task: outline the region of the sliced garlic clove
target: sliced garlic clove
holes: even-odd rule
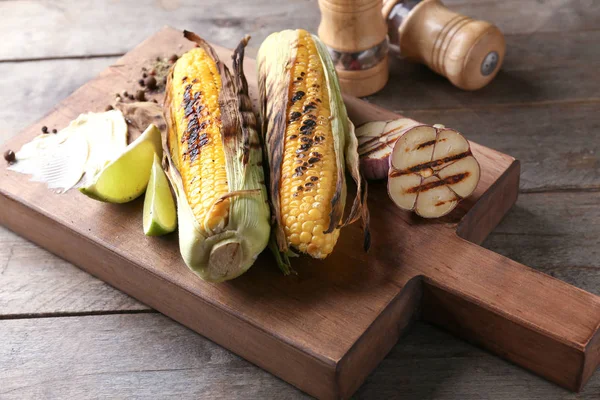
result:
[[[445,185],[441,179],[435,176],[431,176],[422,180],[421,185],[417,188],[419,191],[415,205],[414,211],[418,215],[425,218],[435,218],[443,216],[447,214],[455,208],[458,203],[459,199],[457,195]]]
[[[478,163],[472,155],[464,158],[460,159],[440,170],[438,173],[439,178],[445,181],[447,186],[459,196],[463,198],[470,196],[476,188],[480,178],[480,168]]]
[[[439,170],[461,158],[465,154],[470,154],[470,147],[468,141],[457,131],[450,129],[441,129],[438,133],[436,140],[435,147],[432,160],[439,160],[442,162],[433,169]]]
[[[355,134],[356,134],[359,146],[360,147],[366,142],[374,138],[379,138],[385,132],[385,128],[388,122],[385,121],[375,121],[371,122],[368,122],[356,128]]]
[[[414,189],[419,187],[423,178],[420,175],[409,173],[388,178],[388,194],[397,206],[405,210],[412,211],[414,208],[418,195],[418,191]]]
[[[359,143],[358,150],[360,157],[360,163],[361,171],[366,179],[371,180],[386,179],[389,167],[389,157],[392,152],[393,147],[397,140],[409,129],[420,124],[413,120],[406,118],[401,118],[396,120],[369,122],[359,126],[356,130],[356,135]]]
[[[413,172],[417,172],[428,167],[424,164],[431,162],[437,133],[436,129],[430,126],[425,125],[421,125],[408,130],[403,136],[399,138],[394,146],[390,159],[390,164],[392,168],[400,171]]]

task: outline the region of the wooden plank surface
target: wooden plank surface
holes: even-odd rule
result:
[[[182,29],[201,31],[216,43],[225,46],[232,47],[237,44],[243,33],[250,33],[260,42],[272,31],[295,27],[302,27],[316,32],[320,17],[316,0],[291,0],[275,5],[270,0],[257,0],[253,1],[233,0],[226,4],[217,0],[159,0],[154,2],[120,1],[100,3],[93,0],[32,1],[6,0],[0,3],[0,14],[5,22],[0,29],[0,33],[5,40],[0,53],[0,58],[9,60],[48,57],[65,57],[116,54],[123,54],[164,25],[176,26]],[[593,0],[551,0],[542,2],[516,0],[500,1],[475,1],[455,0],[446,3],[454,10],[476,18],[493,20],[508,35],[525,35],[538,32],[565,32],[596,29],[600,5]]]
[[[0,375],[5,383],[0,389],[0,398],[8,400],[34,398],[75,398],[79,399],[122,398],[164,399],[169,398],[254,399],[262,398],[301,399],[309,397],[296,389],[235,355],[159,314],[128,315],[120,315],[33,319],[2,321],[3,344],[0,348],[0,359],[11,361],[0,365]],[[355,398],[368,399],[395,398],[409,400],[437,399],[448,400],[514,399],[517,394],[526,399],[590,399],[600,388],[600,379],[591,381],[582,396],[570,393],[515,367],[500,359],[422,323],[417,323],[411,332],[393,350],[357,393]]]
[[[523,171],[529,174],[525,188],[543,193],[521,195],[517,206],[486,244],[493,250],[547,272],[594,293],[598,293],[597,229],[600,220],[596,212],[599,199],[592,191],[598,187],[598,124],[593,117],[600,111],[596,98],[600,85],[597,79],[577,80],[598,69],[600,53],[597,44],[598,3],[593,1],[454,1],[445,1],[454,9],[475,17],[495,21],[507,34],[508,51],[504,72],[522,79],[508,79],[471,95],[456,90],[440,78],[418,66],[404,66],[392,82],[417,97],[399,96],[397,92],[374,96],[369,100],[402,110],[414,109],[421,120],[457,124],[470,137],[477,133],[477,141],[517,155],[523,162]],[[196,12],[164,9],[158,1],[140,10],[129,1],[102,4],[83,1],[80,9],[74,0],[51,2],[46,10],[44,2],[0,1],[3,18],[2,33],[7,40],[0,50],[0,114],[0,142],[5,140],[49,111],[52,106],[115,59],[80,60],[81,56],[122,53],[167,22],[183,28],[205,28],[226,45],[233,45],[242,34],[249,31],[258,39],[257,30],[248,21],[259,20],[265,10],[258,7],[229,19],[236,9],[221,6],[219,18],[213,25],[230,25],[225,29],[216,29],[197,21]],[[426,326],[418,325],[408,340],[418,338],[415,353],[392,352],[358,393],[360,398],[396,397],[401,392],[409,398],[492,399],[576,398],[575,396],[526,372]],[[8,275],[17,291],[27,286],[31,296],[7,298],[6,292],[0,293],[0,315],[41,313],[64,310],[70,302],[78,306],[68,307],[69,312],[99,309],[117,311],[130,308],[124,295],[105,289],[105,285],[4,230],[0,236],[0,260],[10,267],[0,278],[0,288]],[[314,2],[303,1],[304,13],[286,11],[283,3],[272,4],[269,14],[274,16],[261,31],[265,36],[269,31],[293,25],[314,28],[318,22]],[[552,144],[574,131],[581,139],[574,151]],[[552,152],[574,152],[572,163],[544,164]],[[597,375],[578,398],[594,400],[600,393]],[[249,379],[242,385],[245,390],[233,397],[242,398],[244,392],[253,393],[268,382]],[[530,130],[543,121],[548,126],[523,148],[517,141],[528,137]],[[109,393],[111,385],[99,379],[85,387],[98,393]],[[11,59],[51,58],[76,57],[68,60],[8,63]],[[73,278],[59,297],[54,295],[65,276],[82,278],[80,285]],[[76,16],[89,10],[88,19],[99,23],[83,27]],[[125,13],[122,9],[140,11],[149,23],[139,26],[135,13]],[[35,371],[51,371],[53,362],[37,363]],[[577,102],[587,106],[577,119],[568,117],[578,109]],[[257,377],[265,373],[250,364],[246,369]],[[55,344],[60,341],[45,336],[42,328],[36,336]],[[222,375],[233,374],[237,367],[222,366]],[[546,134],[545,150],[535,144],[542,134]],[[37,266],[39,279],[31,286],[29,280]],[[77,382],[67,382],[61,387],[76,391]],[[522,115],[509,129],[515,109]],[[42,286],[45,279],[58,283],[50,289]],[[518,88],[524,85],[524,102],[520,102]],[[134,393],[139,386],[132,384],[123,393]],[[206,387],[218,390],[219,383],[209,381]],[[34,320],[30,324],[45,324],[54,319]],[[6,332],[5,321],[0,321],[0,337]],[[500,136],[494,128],[499,124],[506,126]],[[85,352],[86,340],[76,341]],[[160,387],[156,385],[154,393],[160,398]],[[290,397],[300,396],[292,392],[282,392]],[[415,84],[431,96],[415,90]],[[569,188],[570,193],[557,193],[565,188]],[[555,69],[538,74],[535,70]],[[164,326],[177,326],[168,320]],[[269,394],[281,393],[274,388]],[[579,173],[572,173],[573,165]]]

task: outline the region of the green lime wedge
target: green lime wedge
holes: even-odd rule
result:
[[[127,146],[122,154],[97,173],[91,184],[79,189],[82,193],[96,200],[113,203],[123,203],[131,201],[138,197],[145,191],[149,181],[151,168],[156,153],[162,158],[161,133],[155,125],[151,124],[140,137]]]
[[[155,154],[151,170],[150,177],[145,197],[143,213],[143,225],[144,233],[148,236],[159,236],[173,232],[177,226],[177,215],[174,200],[165,174],[161,165],[160,158]]]

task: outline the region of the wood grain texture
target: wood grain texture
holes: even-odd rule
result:
[[[271,32],[292,27],[302,27],[315,32],[319,22],[319,11],[315,1],[297,0],[282,2],[276,6],[269,0],[246,1],[238,0],[226,4],[217,0],[205,0],[200,3],[194,0],[167,0],[142,2],[131,0],[112,2],[97,2],[93,0],[62,0],[50,2],[40,1],[23,2],[18,1],[0,1],[0,13],[6,23],[0,32],[10,34],[0,52],[0,59],[6,60],[91,55],[124,54],[163,26],[167,25],[203,33],[202,37],[209,37],[213,42],[229,48],[235,47],[244,34],[251,34],[257,42],[264,40]],[[27,43],[27,51],[23,51],[23,43]],[[116,29],[105,29],[112,26]]]
[[[94,279],[90,275],[0,226],[0,319],[37,315],[55,315],[125,311],[137,311],[148,310],[148,307],[101,281]]]
[[[30,398],[67,398],[90,399],[131,398],[158,399],[256,399],[260,398],[305,399],[310,397],[288,384],[217,345],[159,314],[143,314],[0,321],[0,335],[3,339],[0,347],[0,382],[0,398],[8,400],[18,400]],[[547,400],[595,399],[600,391],[600,375],[594,375],[584,391],[578,394],[571,393],[505,361],[424,323],[417,322],[369,377],[356,394],[356,399],[449,400]]]
[[[474,218],[482,228],[472,235],[481,239],[488,234],[516,197],[516,180],[498,180],[514,163],[510,157],[474,144],[472,149],[482,165],[482,180],[472,200],[446,220],[425,223],[399,211],[389,204],[383,185],[371,185],[371,198],[374,247],[368,258],[354,243],[362,237],[358,227],[348,228],[334,255],[317,268],[315,260],[306,260],[299,266],[300,280],[282,278],[269,264],[272,260],[262,257],[255,268],[241,278],[226,285],[213,285],[190,278],[190,272],[182,266],[173,238],[158,241],[141,236],[139,207],[134,203],[119,207],[91,202],[81,214],[72,214],[72,208],[81,201],[77,193],[62,195],[59,202],[40,185],[22,183],[22,177],[4,171],[0,188],[4,212],[0,212],[2,223],[166,314],[308,392],[326,398],[349,396],[368,372],[393,345],[393,340],[379,341],[401,317],[409,319],[414,302],[402,300],[402,288],[413,278],[423,276],[425,318],[468,338],[569,388],[576,389],[583,385],[582,366],[596,367],[597,354],[587,352],[586,346],[595,336],[600,316],[600,301],[592,295],[535,272],[459,239],[451,230],[470,207],[480,217]],[[134,80],[144,61],[169,52],[178,42],[189,48],[176,31],[166,29],[129,54],[61,104],[58,112],[49,115],[43,122],[62,125],[82,111],[102,107],[115,90]],[[348,99],[349,114],[359,123],[361,118],[378,119],[390,113]],[[504,192],[513,194],[488,203],[481,213],[475,202]],[[34,127],[8,144],[15,147],[35,134]],[[409,229],[410,233],[396,232],[401,241],[388,233],[395,229]],[[492,335],[488,324],[494,324],[504,335]],[[374,354],[368,362],[351,354]],[[458,326],[455,321],[467,316],[475,318]],[[253,65],[250,60],[246,66],[249,77],[253,76]],[[547,358],[548,350],[554,351],[556,358]],[[403,265],[398,269],[390,269],[389,265]],[[525,283],[529,290],[523,291],[519,286]],[[587,313],[573,313],[583,307]],[[265,352],[278,355],[265,358]],[[462,249],[449,253],[443,249]],[[392,214],[396,222],[389,226]],[[543,342],[545,347],[531,346]]]
[[[15,135],[19,131],[37,121],[46,114],[57,104],[116,60],[116,57],[82,60],[56,60],[37,62],[0,63],[0,93],[4,94],[0,98],[0,143]]]
[[[182,29],[194,30],[218,44],[231,48],[235,46],[244,33],[251,34],[255,40],[262,41],[270,32],[299,26],[316,33],[320,19],[316,0],[298,0],[279,2],[276,7],[269,0],[258,0],[251,2],[237,0],[224,4],[216,0],[205,0],[200,3],[193,0],[164,0],[140,3],[134,0],[123,0],[116,2],[97,2],[93,0],[59,0],[48,2],[41,0],[26,1],[14,0],[0,1],[0,14],[4,17],[0,32],[5,41],[0,51],[0,59],[6,60],[54,57],[122,54],[128,51],[162,26],[169,25]],[[515,0],[501,1],[473,1],[458,0],[445,2],[450,9],[475,19],[491,21],[499,27],[505,35],[545,32],[567,32],[597,29],[597,16],[600,12],[600,5],[593,0],[549,0],[544,2]]]

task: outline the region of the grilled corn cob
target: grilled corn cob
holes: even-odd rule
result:
[[[366,189],[358,171],[357,142],[352,124],[348,118],[333,65],[326,48],[318,38],[303,30],[286,30],[269,36],[261,45],[258,56],[259,90],[262,102],[261,109],[265,147],[269,164],[269,188],[274,219],[274,233],[279,251],[285,254],[290,246],[315,258],[324,258],[331,253],[339,236],[339,228],[363,216],[367,226]],[[346,166],[357,185],[357,194],[348,217],[343,217],[347,191],[345,178]]]
[[[191,32],[184,32],[185,37],[197,43],[198,47],[187,52],[175,63],[168,77],[164,107],[168,130],[166,145],[167,151],[167,174],[177,195],[180,251],[187,266],[207,281],[217,282],[235,278],[247,270],[267,244],[270,230],[268,206],[261,159],[260,141],[256,128],[256,119],[252,111],[242,65],[245,46],[249,38],[244,38],[233,54],[233,76],[206,42]]]

